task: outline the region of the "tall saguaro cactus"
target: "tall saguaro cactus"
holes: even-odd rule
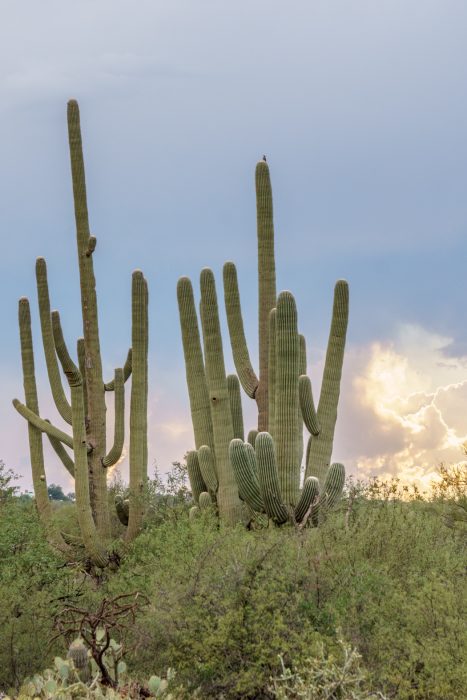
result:
[[[258,268],[258,287],[259,309],[258,316],[259,338],[259,378],[253,369],[245,337],[236,268],[232,262],[227,262],[224,266],[224,295],[233,357],[238,376],[244,390],[249,397],[256,400],[258,408],[258,431],[268,430],[268,383],[269,325],[269,314],[276,304],[276,284],[274,246],[273,204],[269,168],[264,160],[257,164],[255,174],[257,213]]]
[[[124,366],[115,370],[114,379],[104,384],[100,349],[96,287],[93,265],[96,238],[90,234],[86,192],[85,176],[78,103],[73,100],[68,103],[68,128],[80,280],[83,335],[78,341],[77,350],[78,364],[74,363],[64,341],[58,312],[51,312],[46,264],[42,257],[36,261],[36,274],[42,337],[49,380],[56,407],[63,420],[71,426],[71,436],[40,416],[35,385],[28,301],[21,299],[19,317],[26,404],[14,399],[14,406],[29,423],[30,452],[36,498],[39,511],[44,521],[50,521],[48,505],[45,501],[46,492],[41,433],[46,433],[55,451],[70,474],[74,476],[79,522],[84,546],[91,560],[98,566],[104,566],[108,560],[106,547],[111,535],[107,478],[108,468],[117,463],[122,454],[124,442],[124,382],[133,373],[130,408],[130,503],[127,539],[135,537],[141,527],[143,508],[143,490],[147,472],[147,365],[148,343],[148,294],[146,280],[140,271],[133,272],[132,293],[132,345]],[[108,452],[106,442],[106,392],[114,392],[115,408],[114,441]],[[59,362],[68,381],[71,398],[70,402],[62,385]],[[73,457],[67,452],[66,447],[73,449]]]

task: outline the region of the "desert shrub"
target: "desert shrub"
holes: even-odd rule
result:
[[[72,573],[63,567],[63,562],[47,545],[37,517],[33,501],[13,498],[0,506],[0,688],[4,690],[19,683],[26,673],[43,668],[50,653],[48,642],[51,635],[52,616],[55,605],[60,597],[74,594],[77,584]]]

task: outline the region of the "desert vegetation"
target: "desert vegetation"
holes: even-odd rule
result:
[[[0,689],[14,697],[145,697],[251,699],[350,698],[462,698],[466,689],[465,562],[466,482],[465,467],[441,468],[439,481],[427,495],[394,481],[357,483],[346,477],[344,464],[331,461],[349,314],[349,288],[345,279],[336,282],[328,345],[317,406],[307,371],[306,339],[299,333],[299,312],[292,292],[276,290],[272,190],[268,163],[263,159],[256,166],[259,372],[255,372],[246,340],[235,263],[224,266],[224,298],[236,375],[226,373],[215,276],[207,267],[200,274],[201,302],[197,310],[191,280],[181,277],[177,294],[195,449],[188,449],[185,463],[175,463],[166,479],[148,477],[148,287],[142,271],[132,272],[132,344],[124,364],[105,382],[100,353],[97,298],[93,262],[97,239],[90,233],[78,104],[72,100],[68,106],[68,130],[75,211],[83,326],[74,361],[64,338],[58,312],[51,312],[45,260],[37,259],[36,270],[40,325],[49,380],[57,411],[69,427],[65,432],[41,415],[36,385],[30,305],[26,297],[19,301],[19,324],[25,401],[14,399],[14,407],[27,422],[34,497],[18,495],[14,473],[2,464],[0,476],[0,579],[1,595]],[[42,439],[47,436],[60,461],[75,482],[74,495],[63,499],[55,485],[48,486]],[[108,472],[121,458],[125,437],[125,381],[131,380],[128,485]],[[258,405],[258,423],[248,431],[243,420],[241,389]],[[109,450],[106,444],[106,394],[114,399],[114,441]],[[304,425],[310,434],[304,450]]]

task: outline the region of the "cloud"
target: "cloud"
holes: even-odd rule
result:
[[[415,325],[402,325],[394,342],[386,343],[376,342],[364,348],[350,349],[343,387],[344,399],[339,421],[348,423],[353,428],[341,431],[340,440],[345,448],[350,448],[350,469],[362,477],[380,476],[384,478],[397,476],[406,482],[416,482],[424,488],[436,475],[439,464],[461,462],[463,454],[463,445],[467,439],[467,381],[466,372],[458,358],[452,358],[450,362],[440,362],[446,347],[451,343],[451,339],[435,334]]]

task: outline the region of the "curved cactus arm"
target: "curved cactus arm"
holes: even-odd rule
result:
[[[73,460],[65,449],[61,441],[55,438],[48,434],[47,436],[52,447],[66,469],[73,479],[75,475],[74,461]]]
[[[212,508],[214,504],[210,493],[208,492],[202,492],[199,497],[199,507],[200,511],[204,511],[208,510]]]
[[[82,377],[83,383],[83,398],[85,407],[86,415],[87,416],[88,399],[87,396],[86,371],[86,360],[84,338],[79,338],[77,341],[77,348],[78,366]]]
[[[234,438],[244,440],[244,428],[242,407],[239,381],[237,375],[233,374],[227,375],[227,387],[232,418]]]
[[[275,411],[276,389],[276,308],[274,308],[270,311],[269,320],[269,343],[268,347],[269,357],[268,379],[269,383],[268,392],[268,431],[274,439],[275,431]]]
[[[306,342],[305,337],[301,334],[299,334],[299,377],[302,375],[306,375],[307,370],[306,349]],[[298,440],[299,462],[301,468],[303,453],[303,424],[304,422],[302,416],[300,403],[300,399],[299,397],[298,406],[298,422],[297,426],[298,434]]]
[[[319,401],[318,403],[317,416],[321,429],[319,434],[312,442],[306,472],[306,476],[316,475],[322,484],[330,463],[337,413],[347,328],[349,308],[349,291],[347,281],[340,280],[335,284],[332,318]]]
[[[307,375],[302,374],[299,378],[299,395],[301,412],[303,420],[308,431],[314,436],[320,435],[320,427],[316,411],[313,397],[311,381]]]
[[[255,447],[256,438],[258,434],[258,430],[254,429],[253,429],[249,431],[247,438],[247,441],[254,449]]]
[[[247,442],[245,443],[244,443],[251,471],[256,475],[257,475],[257,464],[255,450],[253,446],[249,443]]]
[[[127,357],[124,364],[123,368],[123,372],[124,384],[131,375],[132,371],[132,347],[128,351]],[[115,387],[114,378],[112,380],[104,384],[104,390],[107,392],[114,391]]]
[[[120,458],[122,454],[124,442],[124,377],[122,368],[115,368],[114,387],[114,439],[112,447],[106,456],[103,460],[103,466],[107,468],[116,464]]]
[[[198,451],[198,458],[199,466],[203,480],[209,492],[215,495],[218,487],[218,481],[215,469],[213,455],[209,446],[203,444]]]
[[[226,262],[223,269],[224,293],[225,305],[232,351],[235,367],[241,384],[246,394],[251,398],[255,398],[256,392],[259,384],[259,380],[252,366],[246,341],[242,315],[236,268],[233,262]]]
[[[261,494],[256,472],[252,469],[252,465],[247,448],[253,449],[250,445],[246,445],[241,439],[235,439],[231,441],[229,448],[229,456],[232,467],[237,483],[240,497],[244,501],[256,512],[265,512],[265,505]]]
[[[207,384],[196,309],[191,281],[186,277],[182,277],[177,283],[177,295],[186,372],[186,376],[196,449],[198,449],[203,445],[207,445],[211,448],[215,460],[213,429],[210,409],[209,394]]]
[[[320,508],[328,510],[334,507],[338,503],[342,496],[345,480],[345,467],[340,463],[333,463],[328,469],[322,490],[319,504]]]
[[[270,518],[278,524],[286,523],[289,518],[289,512],[283,502],[279,481],[274,444],[273,440],[269,433],[265,432],[260,432],[256,439],[256,453],[258,481],[266,512]]]
[[[36,261],[36,276],[38,299],[40,321],[42,338],[48,376],[52,394],[57,409],[64,421],[71,425],[72,420],[71,413],[71,407],[63,388],[57,359],[55,349],[52,327],[46,262],[44,258],[40,257]]]
[[[138,270],[132,274],[132,382],[130,404],[129,475],[129,520],[127,534],[127,541],[131,541],[141,530],[144,513],[144,490],[147,479],[147,366],[148,344],[148,301],[147,284],[142,272]]]
[[[319,495],[319,483],[317,477],[308,477],[304,483],[300,498],[295,509],[295,518],[296,522],[302,525],[306,524],[306,521],[311,513],[313,505],[317,502]]]
[[[214,439],[218,484],[217,499],[220,517],[227,523],[234,524],[241,521],[241,504],[238,494],[238,490],[230,464],[228,451],[230,442],[233,438],[233,425],[228,394],[218,310],[217,297],[214,276],[211,269],[203,269],[200,278],[202,311],[201,315],[205,353],[206,375],[209,393]]]
[[[198,454],[196,450],[187,452],[187,468],[193,499],[197,505],[199,499],[200,493],[207,491],[207,486],[204,481],[200,468]]]
[[[14,399],[12,403],[14,407],[32,426],[62,442],[69,447],[73,449],[73,438],[46,420],[41,418],[24,404],[17,399]]]
[[[75,485],[77,512],[78,520],[83,541],[87,554],[96,566],[105,567],[108,563],[108,556],[99,538],[91,511],[86,440],[85,415],[81,374],[69,355],[63,337],[59,315],[54,312],[52,318],[54,338],[57,354],[70,387],[71,397],[73,438],[73,447],[75,459]]]
[[[38,513],[45,530],[49,543],[64,553],[69,552],[68,548],[59,531],[53,522],[51,505],[48,496],[47,484],[45,470],[41,429],[28,420],[28,433],[33,485]],[[33,346],[29,302],[25,297],[19,300],[18,313],[24,391],[27,411],[36,416],[39,411],[35,374]]]
[[[295,301],[293,295],[288,291],[280,293],[277,301],[276,322],[276,390],[275,417],[275,445],[281,492],[284,504],[295,507],[298,501],[300,486],[300,470],[298,428],[298,415],[299,411],[298,392],[299,344],[297,326],[297,313]]]

